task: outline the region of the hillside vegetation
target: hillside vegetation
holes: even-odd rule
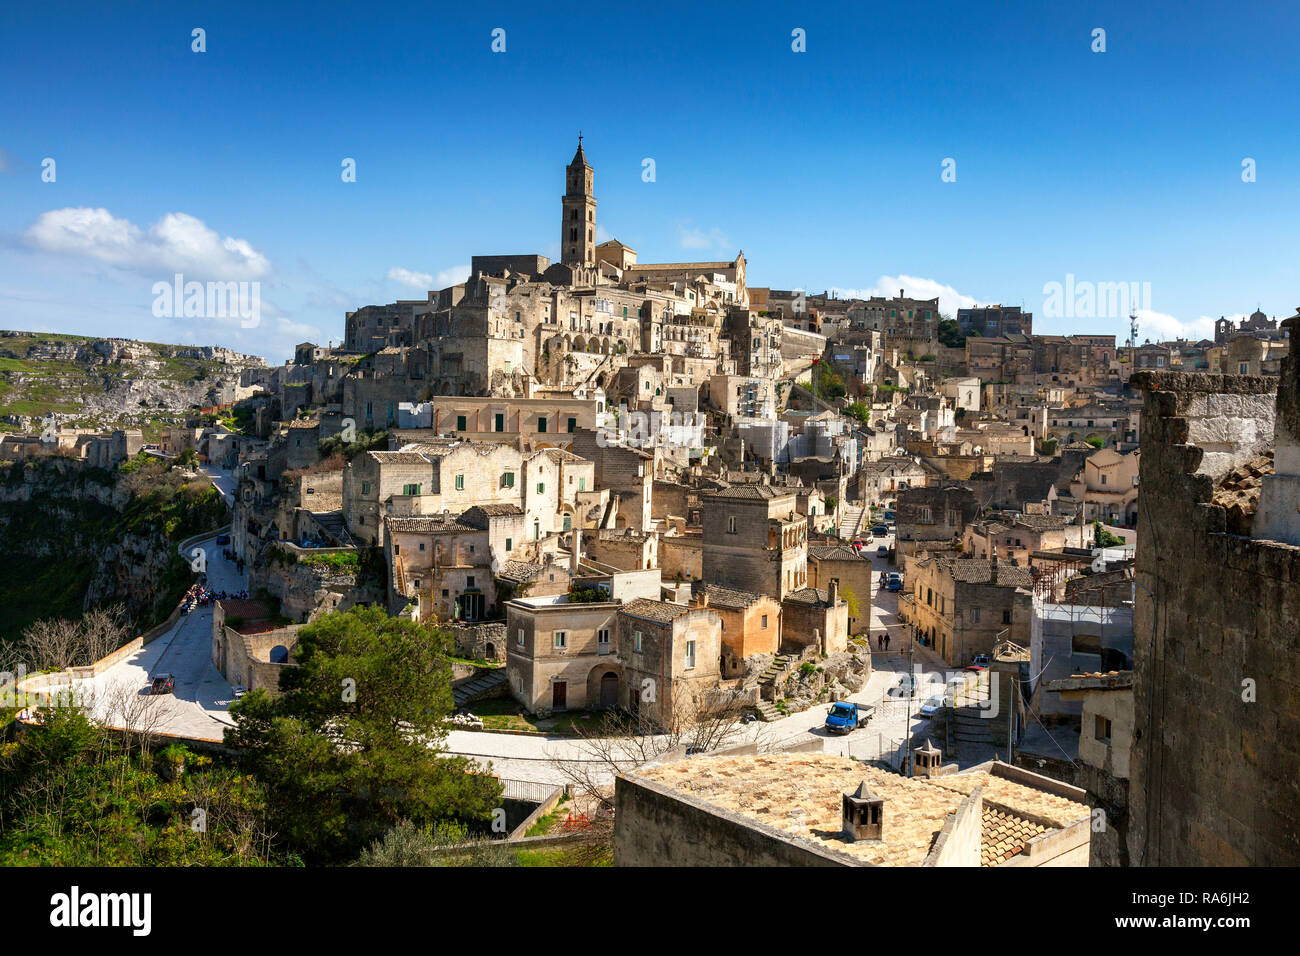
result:
[[[193,410],[218,405],[238,383],[242,369],[264,366],[264,360],[218,347],[185,346],[56,334],[0,331],[0,430],[38,430],[40,421],[52,415],[61,423],[86,426],[143,427],[152,432],[169,423],[179,423]]]
[[[178,466],[140,457],[111,472],[58,456],[15,463],[0,472],[0,595],[7,612],[0,620],[0,641],[11,640],[36,620],[54,617],[77,618],[91,608],[121,602],[132,625],[142,631],[166,617],[194,576],[175,548],[186,537],[218,527],[228,520],[225,506],[211,483]]]

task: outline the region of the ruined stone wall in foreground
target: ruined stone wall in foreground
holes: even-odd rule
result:
[[[1278,378],[1174,373],[1138,373],[1130,383],[1145,390],[1136,572],[1135,641],[1135,733],[1130,794],[1129,852],[1131,865],[1300,865],[1300,547],[1227,534],[1225,508],[1211,503],[1216,483],[1233,468],[1271,447]]]

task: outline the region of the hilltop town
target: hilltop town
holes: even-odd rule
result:
[[[444,630],[455,648],[453,754],[486,756],[507,790],[549,812],[569,800],[568,823],[608,816],[615,864],[1024,865],[1297,864],[1297,624],[1300,600],[1300,314],[1220,320],[1212,340],[1154,342],[1105,334],[1035,334],[1033,314],[1019,306],[979,305],[942,315],[939,298],[848,298],[754,285],[743,251],[729,261],[647,262],[617,238],[598,243],[595,171],[581,141],[564,171],[559,262],[538,254],[474,254],[466,281],[413,298],[347,312],[339,344],[301,343],[283,366],[213,352],[228,378],[185,395],[184,424],[71,427],[47,414],[13,419],[0,440],[0,462],[18,470],[53,456],[108,470],[145,458],[214,484],[229,506],[229,524],[181,545],[205,593],[166,670],[205,691],[176,697],[161,726],[190,741],[222,740],[230,702],[253,690],[279,694],[303,628],[356,607]],[[151,680],[161,666],[144,643],[75,681]],[[607,750],[582,722],[657,743],[639,758]],[[572,769],[582,753],[604,755],[599,773]]]

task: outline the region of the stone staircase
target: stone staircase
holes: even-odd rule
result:
[[[950,713],[946,728],[949,749],[955,749],[956,754],[976,759],[1005,740],[1006,721],[984,716],[984,707],[989,699],[989,674],[987,671],[980,674],[957,699],[956,705]]]
[[[502,667],[486,673],[480,674],[452,688],[454,705],[458,709],[476,701],[499,695],[507,686],[506,668]]]
[[[863,520],[863,516],[866,510],[863,506],[846,504],[843,510],[839,527],[839,536],[844,540],[853,540],[859,533]]]
[[[339,546],[346,547],[354,543],[346,527],[345,520],[341,511],[330,512],[313,514],[313,518],[318,527],[335,541]]]
[[[758,714],[760,719],[766,722],[773,722],[782,719],[783,715],[778,709],[772,701],[765,700],[760,698],[754,707]]]
[[[762,695],[761,688],[766,687],[771,688],[776,681],[788,673],[793,655],[785,655],[777,654],[760,675],[757,682],[760,687],[760,698]]]

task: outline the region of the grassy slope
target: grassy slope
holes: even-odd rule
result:
[[[82,407],[87,395],[105,393],[104,375],[122,380],[143,375],[143,369],[133,363],[118,365],[85,365],[73,362],[32,360],[23,357],[33,345],[52,342],[93,342],[95,337],[55,334],[35,334],[0,338],[0,356],[0,418],[9,415],[40,417],[53,413],[75,415]],[[163,364],[162,369],[153,369],[147,374],[158,380],[180,384],[209,378],[223,368],[222,364],[172,355],[177,346],[145,342],[139,344],[148,347]],[[0,423],[0,429],[15,427]],[[20,386],[18,378],[26,380]]]

